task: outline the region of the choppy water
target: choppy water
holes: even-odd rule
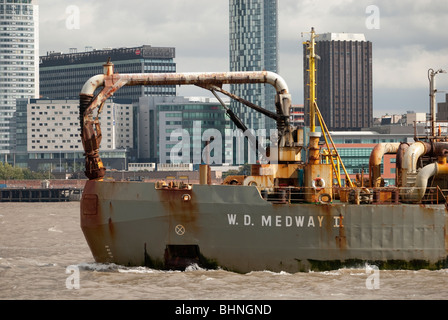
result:
[[[255,272],[244,274],[238,274],[221,270],[205,270],[192,266],[185,271],[160,271],[147,268],[131,268],[115,265],[107,265],[95,263],[80,228],[79,219],[79,202],[68,203],[0,203],[0,299],[7,300],[47,300],[58,299],[67,300],[92,299],[96,300],[111,299],[129,300],[127,299],[202,300],[214,299],[245,300],[316,300],[321,299],[342,300],[425,299],[448,299],[448,270],[430,271],[426,270],[412,271],[401,270],[372,272],[367,268],[351,269],[342,269],[326,272],[291,273]]]

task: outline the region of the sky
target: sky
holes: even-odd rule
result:
[[[448,2],[444,0],[388,0],[278,0],[279,37],[279,67],[278,74],[284,78],[288,85],[293,104],[303,104],[303,62],[302,43],[309,39],[309,32],[314,26],[316,33],[363,33],[368,41],[372,41],[373,55],[373,112],[376,117],[386,114],[402,114],[408,111],[429,112],[429,92],[428,69],[448,71]],[[85,0],[38,0],[40,21],[40,55],[45,55],[50,51],[69,53],[70,48],[76,48],[81,53],[87,47],[98,49],[109,47],[134,47],[144,45],[175,47],[177,72],[229,72],[229,33],[228,0],[167,0],[163,1],[147,0],[108,1],[104,0],[89,1]],[[436,74],[436,102],[444,102],[448,93],[448,73]],[[191,86],[183,86],[178,89],[178,95],[191,96],[208,96],[207,91]]]

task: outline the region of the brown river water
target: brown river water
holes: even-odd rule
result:
[[[0,203],[0,300],[7,300],[222,300],[418,300],[444,300],[448,298],[448,269],[434,271],[422,270],[415,271],[401,270],[375,270],[374,265],[355,269],[340,269],[331,271],[294,273],[261,271],[239,274],[222,270],[207,270],[192,266],[183,271],[163,271],[140,267],[128,267],[95,263],[80,228],[79,217],[79,202],[67,202],[63,203]]]

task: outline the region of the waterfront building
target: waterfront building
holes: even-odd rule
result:
[[[230,127],[230,121],[227,117],[225,111],[219,102],[214,99],[208,98],[162,97],[147,96],[140,98],[138,113],[138,159],[142,162],[153,162],[158,164],[173,163],[172,149],[177,147],[181,139],[188,153],[180,155],[184,163],[201,164],[204,160],[202,155],[207,139],[206,134],[208,129],[220,134],[222,139],[222,152],[219,156],[223,162],[232,156],[232,149],[225,142],[225,137]],[[182,131],[186,136],[179,136]],[[177,152],[174,158],[179,159]]]
[[[230,71],[260,71],[264,70],[278,73],[278,0],[249,0],[245,1],[233,0],[229,0],[229,35]],[[271,111],[275,111],[275,90],[271,85],[257,84],[244,84],[240,85],[231,85],[231,92],[259,106],[267,109]],[[231,108],[242,120],[248,128],[256,130],[261,128],[274,129],[276,125],[274,121],[238,102],[232,100],[231,104]]]
[[[45,56],[40,57],[41,62],[40,67],[40,93],[43,98],[58,99],[79,99],[79,94],[85,82],[94,75],[103,73],[103,66],[109,59],[114,65],[115,72],[122,73],[172,73],[176,72],[175,53],[175,48],[169,47],[153,47],[149,45],[144,45],[139,47],[125,48],[106,48],[99,50],[93,50],[89,48],[84,52],[78,52],[73,48],[70,53],[64,54],[60,52],[50,52]],[[151,95],[176,96],[176,87],[172,85],[160,86],[126,86],[117,91],[114,95],[117,99],[127,99],[137,103],[140,96]]]
[[[367,178],[369,175],[369,161],[370,155],[374,147],[379,143],[394,143],[403,142],[414,143],[414,134],[412,129],[405,132],[397,133],[380,133],[373,131],[362,131],[358,132],[348,131],[334,131],[330,133],[340,156],[352,180],[355,180],[357,173],[360,177],[363,173]],[[395,185],[396,171],[395,162],[396,158],[396,154],[385,154],[382,161],[381,173],[386,185]]]
[[[79,100],[33,99],[19,99],[17,106],[17,153],[14,158],[17,166],[29,168],[34,171],[44,171],[51,170],[71,172],[84,169],[84,152],[80,136],[79,113]],[[102,113],[99,118],[102,132],[101,150],[101,158],[106,168],[121,170],[126,169],[127,157],[134,147],[133,126],[133,106],[130,100],[109,100],[105,102]]]
[[[39,21],[38,19],[39,15],[37,1],[31,0],[0,0],[0,161],[14,162],[9,154],[14,153],[16,139],[14,114],[16,110],[16,100],[24,98],[37,98],[39,94]]]

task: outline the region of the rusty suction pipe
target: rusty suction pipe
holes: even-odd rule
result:
[[[381,170],[380,170],[382,159],[385,154],[396,154],[401,143],[378,143],[374,148],[371,153],[369,160],[369,177],[371,187],[380,187],[381,175]]]
[[[124,86],[145,85],[196,85],[202,87],[206,87],[212,85],[220,87],[224,84],[265,83],[271,84],[275,88],[277,93],[276,106],[277,113],[286,119],[284,127],[278,129],[282,134],[281,139],[287,141],[286,146],[291,143],[288,137],[290,134],[289,119],[291,100],[287,85],[283,78],[275,73],[267,71],[241,72],[188,73],[126,74],[114,74],[113,65],[109,60],[104,66],[104,74],[96,75],[90,78],[84,85],[80,93],[80,114],[81,136],[86,158],[86,169],[85,174],[90,179],[101,179],[105,174],[105,169],[99,156],[99,148],[101,140],[101,132],[98,119],[93,117],[93,110],[97,108],[99,114],[105,101],[119,89]],[[94,97],[95,90],[100,87],[104,88]]]
[[[442,174],[448,174],[448,165],[445,163],[439,163],[435,162],[427,165],[419,170],[416,178],[416,182],[414,186],[406,190],[402,195],[403,201],[406,202],[416,203],[421,201],[425,195],[429,178]]]
[[[108,86],[107,81],[111,81],[110,85],[114,91],[123,86],[128,85],[205,85],[212,84],[220,86],[224,84],[264,83],[272,84],[278,94],[288,94],[288,87],[284,79],[274,72],[264,71],[254,71],[252,72],[222,72],[218,73],[214,72],[208,73],[161,73],[147,74],[143,73],[133,74],[128,74],[96,75],[92,77],[86,82],[82,88],[80,95],[92,95],[99,86]]]
[[[414,184],[412,177],[417,175],[417,163],[420,157],[432,151],[432,147],[430,143],[425,142],[421,141],[417,141],[408,147],[405,152],[403,160],[402,168],[404,172],[401,177],[402,181],[401,185],[404,187],[408,187]]]

